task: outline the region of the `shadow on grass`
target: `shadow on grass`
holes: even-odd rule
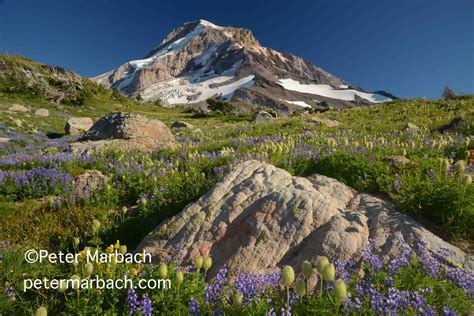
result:
[[[184,201],[171,204],[152,211],[146,214],[140,213],[126,218],[123,222],[106,232],[102,238],[105,244],[105,245],[112,244],[119,240],[121,244],[125,244],[131,250],[136,248],[143,238],[166,219],[175,215],[181,211],[190,201]]]

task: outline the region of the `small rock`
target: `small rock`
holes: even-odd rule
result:
[[[13,106],[9,108],[9,111],[16,112],[27,112],[29,111],[28,108],[22,105],[16,104],[13,105]]]
[[[55,203],[60,202],[62,198],[59,196],[43,196],[45,197],[38,198],[36,201],[40,203],[46,203],[50,205],[54,205]]]
[[[403,156],[388,156],[390,157],[386,157],[385,160],[390,163],[388,164],[395,165],[402,165],[410,162],[411,161],[407,158]]]
[[[65,133],[71,135],[76,135],[81,134],[88,131],[93,125],[93,122],[91,118],[87,117],[72,117],[67,120],[67,122],[65,128]]]
[[[403,130],[406,132],[413,133],[417,133],[421,131],[421,128],[411,123],[407,123]]]
[[[21,127],[22,125],[22,121],[19,119],[15,119],[14,122],[18,127]]]
[[[341,124],[339,121],[333,120],[327,118],[317,117],[312,117],[308,120],[311,122],[315,123],[315,125],[323,125],[329,127],[336,127],[340,125]]]
[[[265,111],[261,110],[260,110],[253,116],[252,121],[255,122],[264,122],[269,121],[273,119],[273,116],[269,113]]]
[[[0,144],[8,143],[10,140],[10,138],[2,137],[0,137]]]
[[[193,130],[192,133],[192,134],[197,135],[198,134],[202,134],[203,132],[201,129],[197,128]]]
[[[107,177],[103,175],[100,171],[96,170],[90,170],[85,173],[80,175],[75,178],[75,191],[77,195],[81,198],[85,198],[89,197],[90,193],[102,189],[105,185],[107,181]]]
[[[171,126],[171,128],[182,129],[180,128],[185,128],[190,129],[194,126],[186,122],[182,121],[175,121]]]
[[[49,115],[49,111],[47,109],[41,108],[43,109],[39,109],[34,112],[35,115],[43,117],[48,117]]]

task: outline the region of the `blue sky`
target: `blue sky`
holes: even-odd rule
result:
[[[449,85],[458,93],[474,93],[474,0],[319,0],[297,1],[265,0],[218,1],[103,0],[0,0],[0,52],[23,55],[42,62],[72,69],[85,76],[93,76],[106,72],[129,60],[143,57],[174,28],[185,22],[202,18],[219,25],[250,28],[262,45],[300,56],[353,84],[368,90],[385,90],[401,97],[421,97],[438,98],[445,85]]]

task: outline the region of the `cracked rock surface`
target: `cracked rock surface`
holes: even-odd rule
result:
[[[438,254],[443,253],[442,249],[446,249],[452,262],[459,263],[470,269],[474,267],[473,257],[436,236],[410,217],[397,211],[390,202],[355,190],[332,178],[316,175],[305,178],[292,176],[286,171],[269,164],[253,160],[238,164],[217,184],[197,201],[188,205],[183,211],[160,225],[144,238],[136,250],[150,252],[156,262],[164,258],[174,245],[180,244],[185,258],[190,259],[198,255],[210,255],[214,258],[210,275],[216,274],[219,268],[227,264],[231,278],[239,272],[263,273],[288,264],[298,269],[305,259],[315,263],[320,255],[326,255],[330,260],[358,258],[371,239],[375,240],[376,250],[385,260],[398,254],[397,240],[402,237],[409,243],[425,240],[428,249]]]

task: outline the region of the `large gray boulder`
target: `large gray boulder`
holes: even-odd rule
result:
[[[174,138],[171,132],[164,123],[156,119],[151,119],[135,113],[119,112],[112,112],[98,120],[85,134],[82,138],[82,140],[88,140],[92,141],[114,139],[135,139],[144,137],[164,141],[174,141]]]
[[[357,192],[337,180],[316,174],[307,178],[292,176],[286,171],[258,161],[247,161],[234,166],[228,175],[197,201],[189,205],[180,213],[160,225],[144,238],[136,250],[151,253],[155,262],[163,259],[174,245],[180,244],[186,260],[199,255],[212,255],[214,263],[210,274],[214,275],[222,265],[227,264],[231,277],[240,272],[264,273],[287,264],[298,268],[305,259],[316,263],[318,256],[324,255],[333,260],[361,256],[370,239],[375,239],[376,249],[385,259],[398,255],[397,239],[402,237],[409,242],[426,241],[428,248],[437,253],[442,253],[442,248],[446,248],[452,261],[472,267],[473,259],[458,248],[442,240],[407,215],[397,212],[392,204],[380,198]]]
[[[78,135],[87,132],[93,125],[93,121],[91,118],[87,117],[72,117],[67,120],[67,122],[65,126],[65,133],[69,135]]]
[[[103,117],[92,126],[83,136],[79,141],[70,145],[69,151],[76,153],[92,152],[110,148],[118,148],[126,150],[133,150],[152,151],[162,147],[173,147],[176,145],[174,137],[168,127],[163,123],[156,119],[151,119],[141,115],[133,113],[119,112],[112,112]]]

